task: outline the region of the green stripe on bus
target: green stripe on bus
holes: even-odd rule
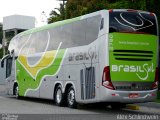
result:
[[[60,65],[62,61],[66,50],[59,50],[59,51],[56,57],[54,62],[47,68],[45,68],[41,70],[40,71],[35,79],[29,74],[21,64],[17,61],[16,60],[17,72],[17,76],[16,76],[19,87],[19,94],[20,96],[24,96],[27,90],[30,89],[37,89],[41,82],[43,77],[45,76],[54,75],[55,75],[60,68]]]

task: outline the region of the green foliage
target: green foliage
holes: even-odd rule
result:
[[[100,1],[94,0],[80,0],[82,1],[76,0],[68,0],[68,1],[66,5],[66,12],[65,10],[66,14],[66,18],[68,18],[66,19],[71,18],[83,15],[89,13],[97,11],[102,9],[106,9],[107,5],[108,5],[106,1],[107,0],[98,0]]]
[[[60,8],[55,8],[55,10],[53,10],[50,12],[50,16],[52,16],[48,19],[48,23],[51,23],[65,19],[64,18],[64,8],[63,4],[60,4]]]
[[[160,13],[160,7],[157,6],[160,4],[160,0],[68,0],[66,4],[64,6],[61,4],[60,3],[60,8],[58,8],[54,10],[51,11],[50,18],[48,19],[49,23],[50,23],[61,20],[66,19],[67,19],[79,16],[96,11],[104,9],[133,9],[149,11],[157,13],[157,15],[159,11]],[[158,14],[159,19],[160,19],[160,17]],[[158,9],[155,9],[156,8]]]
[[[3,49],[1,47],[0,52],[0,60],[3,56]]]
[[[2,43],[3,35],[3,31],[1,29],[0,31],[0,45]]]
[[[160,6],[160,0],[64,0],[67,1],[65,5],[60,4],[60,8],[56,8],[56,9],[51,11],[50,16],[49,20],[48,18],[48,23],[50,23],[66,19],[68,19],[79,16],[93,12],[104,9],[132,9],[148,11],[156,13],[158,20],[159,24],[160,22],[160,9],[159,4]],[[160,23],[159,26],[160,28]]]
[[[111,3],[110,4],[108,7],[110,8],[108,9],[133,9],[142,10],[146,10],[146,4],[145,0],[138,0],[140,1],[134,0],[119,0],[119,1]]]
[[[0,22],[0,44],[2,44],[3,35],[2,24]]]
[[[98,0],[100,1],[94,0],[68,0],[66,4],[63,7],[63,4],[60,4],[60,8],[58,9],[57,7],[56,9],[51,11],[50,16],[49,20],[48,18],[48,23],[50,23],[65,19],[67,19],[83,15],[89,13],[97,11],[102,9],[106,9],[107,5],[108,5],[106,1],[107,0]]]

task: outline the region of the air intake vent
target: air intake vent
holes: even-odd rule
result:
[[[151,61],[153,56],[153,52],[151,51],[136,50],[115,50],[114,49],[113,54],[116,60],[131,61]]]
[[[90,68],[82,69],[80,72],[81,86],[81,99],[84,99],[82,100],[87,99],[91,99],[95,98],[95,68],[93,67],[88,67]]]

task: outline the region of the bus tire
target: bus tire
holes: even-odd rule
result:
[[[64,96],[62,92],[62,88],[60,84],[56,89],[55,91],[54,100],[56,105],[59,106],[63,106],[64,104]]]
[[[19,89],[18,85],[17,83],[14,87],[14,94],[17,99],[20,99],[19,92],[18,93]]]
[[[72,85],[68,90],[67,95],[67,103],[68,107],[73,108],[77,108],[77,103],[75,97],[75,91]]]

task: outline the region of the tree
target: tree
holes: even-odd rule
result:
[[[98,0],[100,1],[94,0],[68,0],[65,6],[62,4],[60,4],[60,8],[56,8],[56,9],[51,11],[50,16],[51,17],[47,20],[50,21],[47,23],[51,23],[59,20],[67,19],[75,17],[89,13],[99,10],[104,9],[106,8],[107,4],[106,0]]]
[[[65,1],[68,1],[66,0],[57,0],[59,1],[63,1],[63,3],[60,3],[60,8],[56,8],[50,12],[50,16],[52,17],[48,18],[48,23],[52,23],[58,21],[66,19],[65,10]]]
[[[52,17],[48,18],[48,23],[52,23],[58,21],[63,20],[63,15],[64,15],[63,11],[64,13],[63,9],[64,9],[62,4],[60,4],[60,8],[55,8],[55,10],[53,10],[50,12],[50,16]]]
[[[82,1],[76,0],[68,0],[67,4],[66,5],[66,12],[67,18],[71,18],[83,15],[89,13],[97,11],[102,9],[106,9],[107,5],[108,5],[106,1],[107,0],[97,0],[99,1],[95,0],[80,0]]]
[[[160,13],[160,6],[159,8],[160,2],[160,0],[68,0],[65,6],[61,5],[60,4],[60,8],[58,8],[52,11],[51,12],[50,16],[52,16],[48,19],[49,23],[50,23],[61,20],[65,19],[69,19],[75,17],[90,13],[96,11],[104,9],[132,9],[148,11],[155,12],[158,18],[159,24],[160,22],[160,16],[159,11]],[[65,15],[64,13],[63,11],[65,11]],[[58,12],[56,11],[57,9],[58,11]]]

